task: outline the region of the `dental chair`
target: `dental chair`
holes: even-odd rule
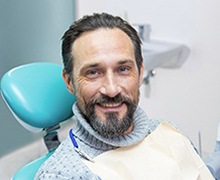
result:
[[[23,65],[12,69],[6,73],[4,75],[1,80],[1,94],[6,104],[20,124],[28,130],[36,133],[44,131],[44,141],[48,150],[47,154],[24,166],[16,172],[12,178],[14,180],[29,180],[33,179],[37,171],[44,161],[48,159],[53,153],[60,143],[57,130],[61,127],[59,124],[69,119],[72,115],[72,106],[76,98],[68,92],[64,82],[62,79],[62,66],[54,63],[44,62],[37,62]]]

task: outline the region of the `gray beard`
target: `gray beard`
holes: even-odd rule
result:
[[[94,100],[88,103],[85,107],[85,112],[84,114],[78,102],[77,101],[77,105],[82,115],[96,132],[97,132],[102,136],[107,138],[111,138],[119,136],[124,134],[129,128],[133,123],[133,116],[135,111],[137,107],[138,99],[136,103],[136,101],[131,101],[130,99],[123,97],[119,94],[119,95],[113,98],[108,97],[101,95],[103,96],[98,99]],[[106,120],[103,120],[98,117],[95,111],[95,104],[97,103],[101,103],[103,102],[121,102],[125,103],[127,107],[127,111],[123,118],[119,119],[118,115],[119,116],[117,112],[115,112],[105,113],[106,117]]]

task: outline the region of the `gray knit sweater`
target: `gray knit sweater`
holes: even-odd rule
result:
[[[157,127],[160,122],[157,120],[149,120],[147,116],[143,110],[138,106],[134,114],[134,127],[133,131],[129,134],[113,138],[105,138],[100,135],[90,127],[86,120],[82,117],[76,105],[74,105],[73,108],[74,116],[73,118],[74,122],[72,131],[79,146],[86,154],[93,158],[102,153],[106,151],[121,147],[129,146],[137,143],[144,139],[148,135]],[[91,180],[100,179],[99,177],[92,172],[90,170],[82,161],[82,157],[75,150],[70,137],[68,137],[57,149],[51,157],[45,162],[36,175],[35,179],[39,180],[46,179],[60,179],[64,180],[75,179]]]

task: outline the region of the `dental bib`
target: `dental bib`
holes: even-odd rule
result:
[[[187,137],[183,135],[177,130],[168,124],[166,123],[161,123],[156,130],[149,135],[141,142],[132,146],[119,148],[114,150],[108,151],[94,158],[94,162],[86,161],[85,159],[84,163],[97,175],[103,180],[145,180],[192,180],[210,180],[214,179],[206,166],[200,157],[195,151]]]

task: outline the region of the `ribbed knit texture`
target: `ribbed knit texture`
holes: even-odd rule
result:
[[[103,137],[91,128],[91,127],[79,112],[79,110],[75,104],[73,107],[74,116],[73,119],[73,132],[80,149],[82,150],[92,158],[106,151],[114,149],[120,147],[124,147],[136,144],[142,140],[148,135],[157,127],[160,122],[157,120],[148,120],[147,116],[143,110],[138,106],[134,114],[134,129],[130,134],[117,137],[113,138],[107,138]],[[87,166],[82,162],[82,157],[74,150],[72,142],[69,136],[58,148],[55,152],[44,164],[38,172],[35,179],[86,179],[90,180],[95,179],[99,179],[99,177],[91,172]]]

